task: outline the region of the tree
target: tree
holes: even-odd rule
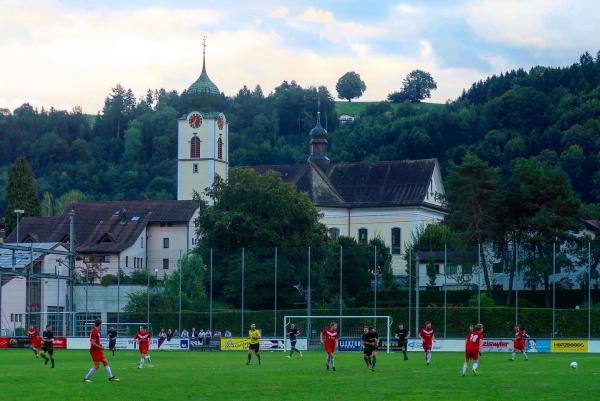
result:
[[[580,229],[577,219],[580,203],[574,196],[568,177],[559,166],[551,166],[537,160],[519,159],[515,163],[512,173],[512,187],[509,194],[514,206],[519,208],[525,233],[523,243],[527,253],[523,264],[529,269],[526,273],[532,283],[543,281],[546,297],[546,307],[550,306],[550,277],[552,273],[552,258],[554,243],[559,250],[560,245],[575,240],[572,233]],[[558,266],[569,267],[572,262],[558,251],[559,255],[556,262]]]
[[[231,170],[228,181],[217,179],[212,187],[207,189],[204,195],[214,199],[214,204],[201,201],[201,212],[197,220],[200,251],[206,261],[210,256],[210,249],[213,249],[213,262],[220,268],[214,270],[214,293],[230,304],[240,305],[240,282],[242,275],[242,254],[244,259],[246,297],[245,302],[248,307],[269,307],[273,304],[272,277],[274,270],[274,247],[279,248],[280,281],[290,283],[305,282],[307,247],[312,246],[315,274],[320,270],[317,262],[326,252],[322,248],[328,241],[325,228],[319,221],[319,213],[306,194],[297,192],[295,187],[282,181],[281,177],[272,171],[261,175],[252,169]],[[280,291],[281,298],[291,303],[298,298],[297,291],[289,285]]]
[[[6,199],[7,205],[5,213],[6,221],[6,228],[7,232],[11,232],[16,226],[16,215],[13,210],[19,209],[24,210],[24,216],[40,216],[41,212],[41,208],[33,175],[31,168],[25,156],[20,156],[14,163],[9,172],[6,189]]]
[[[467,153],[461,164],[451,166],[448,177],[448,189],[447,194],[448,206],[452,213],[447,216],[446,220],[451,227],[462,235],[465,244],[477,245],[482,252],[487,241],[496,238],[499,218],[497,214],[504,197],[504,192],[500,184],[500,179],[497,171],[472,153]],[[483,251],[480,257],[486,288],[490,296],[494,298],[493,288],[491,285],[486,254]]]
[[[89,257],[88,261],[84,261],[83,265],[77,267],[78,278],[82,283],[93,284],[100,281],[104,274],[108,269],[108,267],[103,265],[99,260],[99,258],[96,254]]]
[[[196,253],[191,253],[182,259],[178,268],[165,279],[163,287],[167,298],[173,310],[178,310],[180,280],[181,282],[181,305],[183,310],[197,311],[206,310],[208,305],[208,299],[204,282],[204,272],[206,267],[201,256]]]
[[[345,73],[342,77],[340,77],[336,85],[336,90],[338,94],[338,98],[343,99],[347,99],[349,103],[353,98],[360,98],[366,89],[365,83],[361,80],[360,75],[353,71]]]
[[[437,84],[431,75],[427,72],[418,69],[412,71],[404,78],[402,89],[398,92],[391,93],[388,97],[388,100],[395,102],[400,102],[407,101],[417,103],[426,98],[431,97],[431,91],[437,89]]]

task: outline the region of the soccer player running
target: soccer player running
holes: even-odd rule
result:
[[[117,332],[114,327],[110,327],[108,334],[109,343],[108,345],[109,349],[112,353],[113,356],[115,356],[116,350],[116,346]]]
[[[334,358],[334,354],[335,350],[338,345],[339,337],[337,330],[337,323],[331,321],[330,327],[322,330],[320,334],[320,340],[324,347],[325,351],[327,354],[326,370],[332,369],[332,371],[336,371],[335,363]]]
[[[425,327],[421,328],[419,332],[419,337],[421,338],[423,347],[425,354],[426,365],[430,366],[433,344],[435,340],[435,335],[430,321],[425,321]]]
[[[290,358],[292,357],[294,352],[295,352],[299,353],[301,357],[303,353],[296,348],[297,338],[300,333],[300,330],[296,328],[294,324],[292,323],[289,328],[287,334],[289,338],[291,346],[291,350],[289,355],[286,357]]]
[[[45,330],[42,335],[42,350],[39,355],[45,360],[44,364],[47,365],[50,360],[51,364],[51,368],[55,368],[55,362],[53,354],[54,354],[54,347],[53,349],[54,342],[54,338],[51,324],[47,324]],[[45,356],[48,354],[49,358]]]
[[[525,361],[528,361],[528,356],[526,348],[526,339],[530,337],[526,332],[520,325],[516,325],[514,329],[515,331],[515,336],[513,342],[513,350],[512,354],[511,361],[515,361],[516,353],[519,352],[523,354]]]
[[[150,357],[148,353],[150,345],[151,337],[150,333],[146,329],[143,325],[139,327],[139,331],[135,334],[134,339],[138,345],[139,350],[140,354],[140,361],[138,367],[140,369],[144,367],[145,361],[146,359],[150,360]]]
[[[465,361],[463,367],[462,376],[465,376],[469,365],[469,361],[472,360],[472,370],[474,375],[478,375],[478,363],[479,357],[482,351],[483,335],[483,324],[478,324],[473,327],[471,324],[470,331],[466,339],[465,348]]]
[[[408,339],[410,336],[410,332],[406,329],[405,329],[403,324],[399,324],[398,329],[396,332],[395,337],[398,343],[398,347],[403,353],[405,362],[407,359],[408,361],[407,350]]]
[[[379,338],[378,334],[374,328],[370,326],[364,326],[364,333],[362,337],[364,359],[367,366],[371,371],[375,371],[376,359],[376,355],[379,343]]]
[[[31,325],[29,328],[27,333],[29,338],[30,348],[33,352],[36,358],[39,358],[42,344],[39,331],[35,326]]]
[[[99,368],[101,362],[103,365],[109,381],[116,381],[120,380],[114,376],[108,363],[108,361],[103,352],[104,348],[101,343],[100,336],[101,319],[96,319],[90,334],[90,349],[89,351],[92,359],[93,365],[83,379],[84,382],[91,382],[91,378]]]
[[[247,359],[246,365],[250,365],[253,351],[256,356],[258,360],[258,364],[261,365],[261,357],[259,352],[260,350],[260,340],[261,336],[260,332],[256,327],[256,326],[253,322],[248,333],[249,343]]]

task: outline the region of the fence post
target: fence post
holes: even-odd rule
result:
[[[0,336],[2,336],[2,296],[2,272],[0,268]],[[27,327],[29,327],[28,325]]]
[[[277,247],[275,247],[274,272],[274,334],[274,338],[277,338],[277,288],[278,280],[277,282],[278,276],[277,278],[278,268],[278,251]]]
[[[340,270],[339,275],[339,316],[343,316],[343,249],[341,245],[339,247],[339,266]],[[340,325],[339,323],[340,328],[339,333],[343,333],[342,330],[342,325],[343,319],[340,319]]]
[[[243,337],[244,329],[244,300],[245,290],[244,286],[245,268],[245,248],[242,248],[242,267],[241,276],[242,274],[241,281],[241,329],[240,336]]]
[[[312,301],[311,290],[311,248],[309,245],[308,250],[308,264],[307,268],[308,272],[307,283],[307,314],[309,317],[307,323],[307,342],[310,343],[310,339],[312,334],[311,321],[312,308],[311,305]]]
[[[210,281],[209,288],[209,327],[212,332],[213,322],[213,250],[214,249],[210,248],[210,264],[209,283]]]
[[[117,323],[120,323],[120,279],[121,275],[120,260],[120,256],[119,259],[119,265],[117,277]]]
[[[408,329],[412,334],[412,277],[412,248],[409,249],[408,267],[407,265],[408,272],[407,277],[408,275]]]
[[[419,289],[420,281],[419,262],[419,258],[418,251],[416,256],[415,271],[416,280],[415,285],[415,331],[419,331],[419,307],[420,309],[419,300]]]
[[[178,332],[181,333],[182,319],[182,271],[183,267],[181,255],[182,251],[180,249],[179,256],[178,264],[179,276],[178,301]]]
[[[552,278],[553,279],[552,286],[552,333],[551,338],[554,338],[556,332],[555,321],[556,307],[555,303],[556,295],[556,276],[555,278],[556,270],[556,241],[554,238],[553,243],[553,247]]]
[[[482,269],[481,256],[481,245],[482,244],[478,243],[478,324],[481,323],[481,273]]]
[[[515,284],[515,325],[519,325],[518,318],[518,293],[519,279],[518,260],[519,246],[518,242],[516,242],[515,251]]]
[[[376,317],[377,315],[377,293],[378,286],[377,265],[377,247],[378,246],[374,245],[374,316]],[[375,320],[374,325],[376,329],[377,319],[375,319]]]
[[[446,339],[447,335],[447,244],[444,244],[444,339]]]
[[[588,340],[591,340],[591,310],[592,306],[591,289],[591,242],[588,242]]]

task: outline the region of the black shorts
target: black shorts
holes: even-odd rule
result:
[[[110,349],[114,349],[116,346],[116,339],[112,339],[110,340],[109,341],[108,348]]]
[[[368,356],[370,356],[375,352],[377,351],[377,347],[364,347],[363,353]]]
[[[297,341],[295,338],[294,340],[290,340],[291,347],[294,348],[295,348]]]
[[[53,355],[53,351],[54,351],[53,347],[43,346],[42,349],[42,351],[46,352],[50,355]]]
[[[407,347],[408,341],[406,340],[398,340],[398,347],[404,349],[408,348]]]
[[[249,351],[259,352],[260,344],[261,343],[258,343],[254,344],[249,344]]]

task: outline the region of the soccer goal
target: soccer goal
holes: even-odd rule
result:
[[[284,351],[288,350],[288,342],[287,333],[292,323],[300,331],[299,338],[306,338],[308,350],[315,349],[320,345],[319,336],[320,331],[329,327],[330,322],[337,322],[340,341],[349,340],[355,340],[359,341],[363,333],[364,326],[367,325],[375,327],[379,333],[381,341],[385,347],[387,353],[390,353],[390,337],[393,320],[391,316],[298,316],[286,315],[283,322],[284,344]]]

